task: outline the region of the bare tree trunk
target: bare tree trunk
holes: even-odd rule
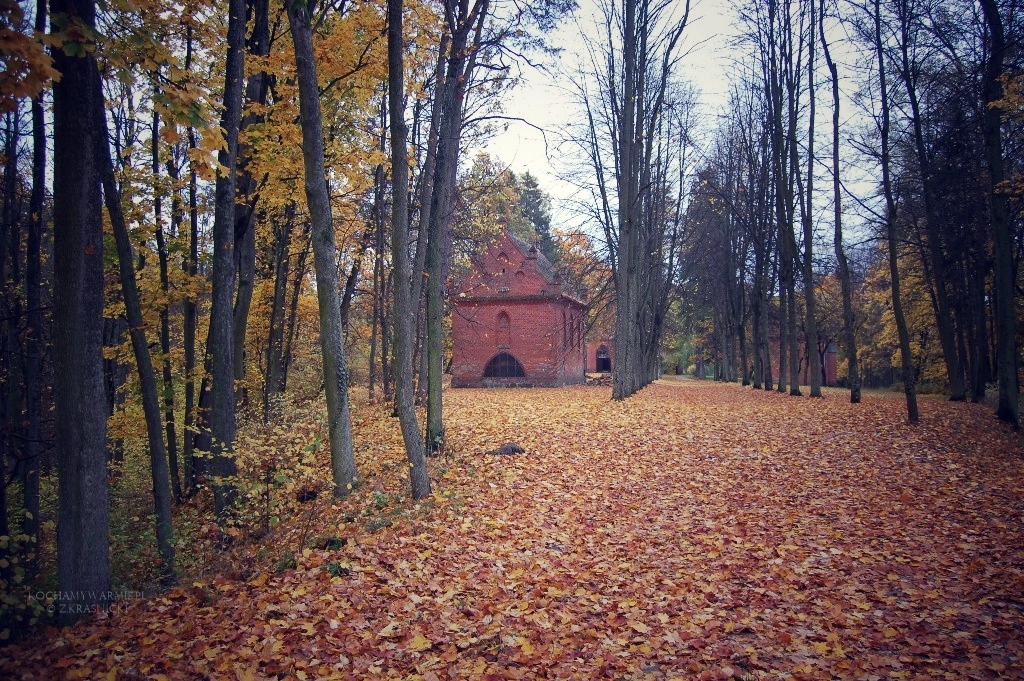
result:
[[[412,307],[413,275],[409,258],[409,238],[407,129],[404,117],[403,11],[403,0],[388,0],[388,59],[389,67],[388,90],[392,152],[393,196],[392,225],[392,253],[394,273],[395,336],[396,352],[394,373],[398,414],[410,467],[410,476],[413,499],[426,498],[431,492],[429,473],[427,469],[423,441],[416,416],[413,392],[413,347],[415,332],[415,313]]]
[[[241,382],[238,388],[238,402],[243,405],[248,403],[247,388],[244,383],[246,370],[245,343],[248,319],[255,285],[255,226],[256,206],[258,202],[257,184],[248,168],[251,151],[249,144],[239,144],[237,164],[236,197],[234,212],[234,231],[238,285],[233,311],[233,352],[235,380]],[[256,57],[266,57],[270,51],[269,0],[249,0],[247,4],[253,16],[253,28],[248,43],[248,53]],[[245,90],[245,102],[252,104],[265,105],[267,97],[269,77],[265,71],[261,71],[249,76]],[[246,129],[263,121],[263,115],[250,112],[241,121],[239,134],[243,134]]]
[[[813,212],[815,112],[816,96],[814,85],[815,26],[815,0],[809,0],[808,5],[810,13],[808,47],[808,93],[809,99],[808,118],[807,166],[806,192],[802,220],[804,244],[803,269],[808,366],[810,393],[810,397],[822,397],[821,362],[817,351],[818,339],[815,290],[813,272]]]
[[[777,392],[782,393],[787,392],[787,382],[789,378],[788,364],[790,355],[788,351],[789,342],[788,333],[789,327],[787,322],[788,294],[788,288],[785,284],[785,278],[780,271],[779,280],[779,320],[778,324],[779,338],[779,371]],[[780,253],[780,261],[785,258]],[[783,267],[781,261],[779,267],[782,271]]]
[[[782,62],[776,27],[779,3],[772,0],[768,4],[767,25],[768,47],[768,64],[764,76],[766,80],[765,86],[770,116],[772,165],[773,173],[775,221],[777,233],[777,245],[779,296],[779,363],[778,392],[785,393],[791,372],[788,371],[791,354],[787,351],[793,339],[789,336],[788,309],[793,303],[789,294],[793,265],[789,247],[792,226],[787,225],[785,205],[786,197],[786,185],[784,168],[785,156],[782,86]]]
[[[12,304],[17,295],[17,274],[12,271],[10,278],[7,273],[8,243],[13,244],[20,240],[20,224],[16,217],[15,198],[17,192],[19,121],[16,112],[8,111],[4,116],[5,121],[3,153],[3,206],[0,218],[0,304],[0,505],[0,536],[10,536],[10,527],[7,503],[7,489],[14,476],[7,476],[8,459],[20,459],[14,427],[20,418],[13,404],[17,390],[16,361],[17,318]],[[2,564],[0,568],[0,580],[8,584],[12,569],[7,557],[11,549],[6,543],[0,549]],[[17,258],[11,258],[12,270],[17,270]]]
[[[850,402],[854,404],[861,403],[861,381],[856,342],[856,334],[850,268],[843,244],[841,186],[839,158],[840,126],[840,93],[837,67],[831,57],[824,28],[824,19],[825,11],[824,0],[821,0],[819,16],[819,34],[823,52],[831,77],[833,111],[832,122],[832,162],[834,217],[834,248],[837,260],[837,272],[842,293],[843,315],[843,338],[848,364],[848,380],[850,391]]]
[[[289,248],[291,242],[290,235],[294,218],[294,206],[290,203],[285,209],[285,216],[275,221],[275,239],[273,248],[274,268],[274,291],[271,308],[269,336],[268,340],[264,386],[264,423],[269,423],[280,416],[280,401],[283,390],[283,360],[285,333],[285,309],[290,260]]]
[[[326,392],[335,498],[344,498],[350,493],[357,478],[351,435],[351,422],[341,316],[337,256],[332,212],[325,171],[323,134],[312,32],[308,5],[292,0],[288,6],[288,15],[294,46],[299,95],[306,197],[312,226],[312,243],[317,282],[321,345]]]
[[[220,170],[217,175],[215,213],[213,229],[213,276],[209,330],[206,351],[207,365],[212,385],[210,392],[211,407],[207,416],[211,438],[211,469],[216,514],[221,518],[234,504],[236,492],[231,479],[238,473],[233,451],[236,431],[234,377],[233,304],[236,277],[234,223],[236,187],[236,169],[243,83],[245,24],[245,0],[229,0],[229,10],[222,127],[225,131],[226,145],[219,155]]]
[[[234,226],[235,244],[234,248],[237,285],[232,312],[233,376],[236,383],[235,390],[236,408],[246,408],[249,403],[248,388],[245,383],[246,369],[246,361],[245,344],[249,314],[255,285],[255,257],[256,253],[255,236],[255,221],[248,210],[242,217],[237,212],[245,209],[236,204],[235,208],[236,212]]]
[[[45,224],[46,134],[43,102],[41,94],[32,100],[33,147],[32,170],[32,186],[29,209],[29,220],[26,247],[26,291],[27,325],[25,343],[26,418],[27,422],[23,490],[26,514],[22,529],[31,545],[25,564],[26,581],[32,582],[38,572],[39,502],[39,461],[42,450],[41,414],[42,410],[43,356],[44,349],[42,332],[43,320],[41,293],[42,236]],[[35,29],[41,36],[46,30],[46,0],[37,0]]]
[[[451,47],[444,84],[440,85],[435,105],[440,108],[436,160],[429,218],[426,268],[428,273],[426,334],[427,338],[428,384],[427,418],[425,446],[428,454],[437,453],[444,440],[442,391],[443,371],[443,249],[449,230],[454,202],[454,191],[466,93],[483,38],[483,27],[490,10],[490,0],[477,0],[470,9],[467,2],[445,1],[451,35]]]
[[[54,259],[61,264],[55,269],[53,322],[55,423],[58,473],[57,587],[70,598],[62,601],[61,624],[70,625],[96,606],[107,607],[111,588],[109,565],[108,487],[105,445],[106,425],[102,346],[104,296],[101,173],[94,151],[106,134],[92,113],[103,106],[100,78],[93,56],[69,57],[61,50],[54,50],[52,60],[63,77],[53,85],[54,155]],[[95,5],[93,0],[52,0],[51,11],[79,19],[88,28],[95,28]]]
[[[911,11],[905,0],[896,4],[900,22],[900,53],[901,59],[899,72],[904,84],[911,111],[914,136],[914,143],[922,186],[922,195],[925,208],[925,225],[935,284],[934,297],[936,308],[936,324],[951,391],[950,401],[965,401],[966,395],[962,365],[958,358],[954,329],[954,320],[949,300],[945,256],[942,246],[939,219],[935,206],[933,171],[933,165],[928,157],[914,70],[909,54]]]
[[[445,32],[441,37],[435,69],[435,104],[431,108],[431,115],[427,136],[426,150],[419,190],[419,214],[415,260],[413,268],[412,299],[417,311],[417,338],[419,350],[418,378],[416,388],[416,403],[421,404],[427,400],[428,384],[428,348],[426,322],[427,306],[423,296],[423,287],[427,279],[426,264],[429,232],[432,219],[433,196],[436,170],[438,138],[441,116],[441,108],[436,101],[436,97],[441,97],[450,38]]]
[[[174,580],[174,552],[171,507],[171,492],[157,383],[145,331],[145,325],[135,276],[134,263],[129,234],[122,211],[121,195],[116,183],[106,135],[101,135],[95,148],[102,175],[103,192],[115,239],[118,254],[119,272],[129,331],[139,375],[149,446],[158,551],[161,559],[160,573],[164,584],[171,584]],[[98,130],[106,130],[106,113],[101,101],[93,112]]]
[[[169,298],[170,292],[167,249],[164,236],[162,217],[162,198],[159,183],[159,114],[154,110],[151,144],[154,202],[155,237],[157,246],[161,288],[164,298],[160,313],[160,342],[162,358],[163,400],[166,437],[166,453],[170,461],[170,480],[175,499],[181,501],[182,491],[178,476],[177,441],[175,425],[173,377],[170,356],[170,339]]]
[[[287,384],[288,374],[293,354],[294,340],[297,332],[298,322],[297,316],[298,304],[301,294],[303,282],[306,276],[308,255],[311,247],[310,225],[307,221],[302,238],[303,248],[299,253],[286,326],[286,333],[282,364],[281,387],[282,392],[287,391]]]
[[[916,375],[911,356],[909,334],[902,306],[898,265],[898,247],[896,235],[896,209],[890,173],[890,108],[884,60],[884,53],[881,35],[881,21],[880,0],[873,0],[874,37],[879,79],[879,93],[881,112],[880,132],[881,140],[881,163],[883,187],[886,203],[886,226],[891,283],[891,295],[893,311],[897,327],[901,356],[901,365],[909,422],[914,423],[920,422],[916,395]]]
[[[381,302],[383,270],[384,227],[383,220],[378,218],[376,223],[373,276],[371,336],[369,354],[369,384],[368,389],[370,403],[376,403],[377,363],[378,332],[380,328],[382,302]]]
[[[183,421],[184,428],[183,439],[183,460],[184,494],[190,496],[196,492],[195,439],[195,426],[197,422],[195,411],[195,376],[196,354],[195,342],[198,311],[195,295],[187,295],[183,305],[183,331],[185,386],[185,399]],[[198,275],[198,244],[199,230],[197,173],[193,162],[189,159],[188,203],[189,209],[189,253],[183,264],[183,268],[191,280]],[[189,24],[186,28],[186,51],[184,65],[186,72],[191,68],[192,56],[192,28]],[[187,133],[189,150],[197,147],[195,130],[190,126]]]
[[[380,308],[380,373],[382,388],[382,398],[384,402],[391,402],[393,397],[392,382],[392,329],[390,308],[387,302],[392,295],[391,291],[393,270],[391,274],[385,271],[382,276],[382,284]]]
[[[184,352],[185,387],[183,460],[184,494],[191,496],[196,491],[195,438],[195,426],[197,422],[195,411],[196,333],[198,310],[195,295],[189,295],[184,302],[183,336]],[[194,166],[190,161],[189,178],[189,254],[184,264],[187,274],[193,279],[198,276],[198,255],[199,227],[197,174]],[[195,131],[190,128],[188,132],[189,146],[193,150],[196,146]]]
[[[1007,214],[1006,197],[1000,186],[1004,179],[1001,132],[1002,110],[995,103],[1002,99],[1001,77],[1003,72],[1005,45],[1002,20],[996,0],[980,0],[989,36],[989,58],[986,64],[984,83],[985,112],[984,131],[990,182],[989,199],[995,262],[995,293],[997,348],[997,378],[999,389],[997,417],[1019,429],[1019,392],[1016,350],[1015,287],[1013,272],[1013,239]]]

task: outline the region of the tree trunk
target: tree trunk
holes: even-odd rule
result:
[[[985,64],[984,89],[985,109],[984,134],[989,174],[989,200],[993,239],[993,252],[995,260],[995,291],[997,350],[997,378],[999,390],[997,417],[1019,429],[1019,392],[1016,351],[1015,290],[1013,271],[1014,242],[1007,214],[1006,197],[1000,186],[1004,179],[1001,132],[1002,109],[995,103],[1002,99],[1002,78],[1005,48],[1002,18],[995,0],[980,0],[989,34],[989,58]]]
[[[236,213],[234,226],[235,242],[234,246],[237,283],[232,312],[233,376],[236,383],[235,390],[236,408],[243,408],[249,404],[248,390],[245,383],[246,369],[245,343],[249,313],[252,301],[255,283],[255,257],[256,253],[255,236],[255,222],[250,211],[245,211],[245,216],[239,217],[237,212],[245,208],[235,204]]]
[[[245,0],[229,0],[229,8],[223,115],[221,127],[225,130],[226,146],[219,154],[220,169],[216,181],[216,200],[213,230],[213,276],[209,330],[206,351],[207,371],[211,378],[210,408],[206,418],[209,425],[212,458],[210,470],[215,498],[215,513],[223,522],[224,514],[234,506],[236,491],[231,479],[238,473],[233,453],[236,430],[234,376],[233,303],[236,273],[234,223],[236,188],[236,169],[242,97],[245,29]]]
[[[109,565],[108,489],[105,445],[106,423],[102,346],[104,297],[101,174],[96,153],[90,153],[106,135],[91,112],[103,106],[100,78],[93,56],[69,57],[61,50],[53,50],[54,65],[63,77],[53,85],[54,171],[54,250],[55,267],[53,329],[55,422],[58,485],[57,577],[59,590],[69,598],[61,601],[60,623],[67,626],[90,612],[93,606],[107,607],[111,588]],[[95,6],[93,0],[52,0],[51,11],[81,20],[86,27],[95,28]]]
[[[145,331],[145,325],[135,276],[134,263],[129,234],[122,211],[121,196],[115,182],[114,170],[106,135],[100,135],[95,148],[102,176],[103,192],[117,248],[120,279],[131,341],[137,364],[149,445],[158,551],[162,562],[160,569],[162,581],[166,586],[174,582],[174,553],[171,508],[171,492],[157,383]],[[106,114],[102,102],[98,101],[94,113],[98,130],[106,130]]]
[[[966,395],[962,366],[958,357],[954,331],[954,321],[949,300],[945,256],[942,246],[939,218],[935,205],[933,182],[934,169],[927,152],[915,76],[909,55],[909,9],[905,0],[896,5],[900,16],[900,72],[910,105],[914,136],[914,142],[922,188],[922,192],[925,209],[925,226],[935,285],[936,323],[951,391],[950,401],[965,401]]]
[[[785,284],[785,278],[780,272],[779,279],[779,319],[778,323],[779,339],[779,371],[777,392],[782,393],[787,392],[787,382],[789,378],[788,364],[790,355],[788,351],[788,326],[786,313],[788,306],[788,288]],[[782,270],[784,265],[780,262],[780,270]],[[780,259],[785,258],[780,254]]]
[[[195,438],[195,426],[197,422],[195,408],[196,351],[195,345],[198,310],[197,302],[194,295],[189,295],[184,302],[183,309],[184,314],[183,327],[185,386],[183,461],[184,493],[190,496],[196,491]],[[190,161],[189,180],[189,223],[190,227],[189,254],[184,264],[185,269],[191,281],[198,277],[198,251],[199,227],[197,174],[194,166]],[[196,139],[194,130],[190,128],[188,132],[190,149],[196,149]]]
[[[900,284],[896,230],[896,206],[893,192],[890,169],[890,144],[889,140],[890,114],[883,46],[881,36],[880,0],[874,0],[873,8],[874,34],[879,80],[879,95],[881,111],[881,120],[880,124],[882,181],[886,204],[886,231],[891,282],[891,292],[892,306],[898,332],[901,357],[901,367],[909,421],[914,424],[920,421],[916,395],[916,375],[911,356],[909,334],[903,310],[900,294]]]
[[[616,324],[615,365],[613,369],[613,399],[624,399],[639,390],[637,361],[639,322],[633,317],[639,312],[639,302],[636,291],[637,282],[638,219],[638,174],[636,168],[638,78],[637,52],[639,39],[637,25],[637,0],[625,0],[622,54],[623,74],[622,110],[618,123],[620,138],[617,152],[619,172],[617,184],[618,204],[618,267],[616,273]]]
[[[195,295],[187,295],[183,305],[183,331],[185,386],[183,449],[183,463],[184,493],[189,496],[196,492],[195,438],[195,428],[197,421],[195,411],[195,375],[196,355],[195,342],[198,311]],[[183,264],[183,268],[193,282],[198,272],[198,249],[199,227],[198,204],[198,181],[195,165],[189,157],[189,171],[188,194],[190,236],[189,241],[189,253]],[[186,51],[184,65],[186,72],[191,68],[192,54],[192,28],[190,24],[186,29]],[[189,126],[187,135],[189,149],[193,151],[197,147],[195,130]]]
[[[234,210],[234,232],[238,281],[238,287],[233,310],[233,343],[234,379],[239,382],[237,398],[240,404],[245,404],[248,400],[245,378],[245,344],[247,325],[255,283],[255,227],[256,205],[258,201],[257,184],[248,168],[251,151],[248,144],[240,143],[238,148],[236,194]],[[269,0],[249,0],[248,4],[253,16],[253,28],[248,43],[248,53],[256,57],[266,57],[270,51],[269,10]],[[248,77],[245,90],[245,103],[262,105],[266,103],[269,77],[263,70]],[[263,121],[263,115],[250,113],[241,120],[239,133],[243,135],[246,129]]]
[[[308,256],[311,246],[310,225],[307,221],[302,238],[303,247],[299,254],[289,308],[286,328],[285,347],[283,353],[281,381],[281,393],[285,392],[287,387],[288,374],[293,354],[294,340],[297,332],[298,324],[297,311],[303,283],[306,277]]]
[[[418,378],[416,386],[416,403],[421,404],[427,400],[428,384],[428,348],[426,324],[427,305],[423,295],[423,288],[427,280],[426,264],[436,170],[438,137],[441,118],[441,107],[437,103],[436,98],[441,97],[445,74],[449,41],[448,33],[444,33],[441,37],[435,69],[435,104],[431,108],[431,115],[427,136],[426,150],[419,190],[419,214],[415,260],[413,268],[412,299],[417,311],[416,327],[419,350]]]
[[[17,187],[18,134],[19,122],[14,112],[5,113],[3,181],[3,205],[0,217],[0,301],[0,477],[0,530],[1,536],[10,536],[10,527],[7,500],[8,481],[14,478],[7,475],[8,460],[20,458],[13,426],[21,418],[9,402],[17,392],[15,368],[15,358],[18,348],[11,340],[17,338],[17,319],[10,304],[17,295],[17,276],[12,273],[9,282],[6,268],[8,253],[8,242],[13,243],[20,239],[19,228],[14,203]],[[10,584],[11,566],[7,558],[11,549],[6,543],[0,549],[0,559],[4,560],[0,571],[0,579]],[[12,257],[12,269],[17,269],[17,261]]]
[[[371,404],[376,404],[377,362],[378,332],[380,328],[382,303],[381,298],[383,271],[384,227],[383,220],[378,218],[376,225],[374,255],[373,279],[372,284],[372,310],[371,335],[369,353],[368,386],[369,400]]]
[[[162,357],[163,398],[166,438],[166,453],[170,460],[171,484],[175,499],[180,501],[183,496],[178,476],[177,445],[174,406],[174,389],[170,353],[170,336],[169,301],[170,292],[168,262],[168,254],[163,231],[161,191],[159,185],[159,114],[154,112],[151,144],[154,202],[155,237],[157,246],[161,289],[164,299],[160,312],[160,342]],[[131,250],[129,241],[129,255]]]
[[[813,204],[815,108],[816,98],[814,85],[815,25],[815,13],[814,0],[810,0],[808,4],[810,12],[808,47],[808,63],[807,67],[809,104],[808,109],[807,168],[806,191],[802,221],[804,243],[803,264],[803,275],[805,306],[805,327],[807,342],[808,370],[811,397],[822,397],[821,362],[817,351],[818,339],[815,290],[813,272]]]
[[[333,219],[325,171],[323,134],[312,32],[308,5],[292,0],[287,7],[294,47],[299,96],[306,197],[312,226],[312,244],[317,281],[321,345],[326,392],[335,498],[344,498],[350,493],[357,477],[352,444],[347,371],[345,361],[340,305],[338,268]]]
[[[22,529],[31,545],[25,563],[26,581],[31,583],[38,573],[39,517],[39,461],[42,451],[41,424],[43,382],[43,319],[41,295],[42,236],[45,224],[46,134],[42,93],[32,100],[33,147],[32,168],[32,188],[30,197],[28,230],[26,245],[26,293],[27,325],[25,337],[26,441],[23,475],[24,506],[26,514]],[[36,6],[35,30],[41,35],[46,31],[46,0],[38,0]]]
[[[265,370],[263,415],[265,424],[281,417],[280,402],[283,391],[283,369],[286,316],[285,306],[290,262],[289,248],[291,241],[290,236],[294,218],[294,204],[289,204],[285,209],[285,217],[275,221],[275,238],[273,250],[274,268],[274,291],[272,300]]]
[[[837,260],[837,273],[841,287],[843,311],[843,338],[848,364],[848,380],[850,391],[850,402],[856,404],[861,402],[861,381],[856,342],[856,333],[850,269],[843,242],[841,186],[839,158],[840,128],[840,95],[837,65],[832,60],[824,28],[824,0],[821,0],[819,16],[819,34],[824,56],[830,73],[833,109],[832,124],[832,162],[834,217],[834,249]]]
[[[454,202],[454,193],[466,91],[472,76],[483,37],[482,32],[490,7],[490,0],[477,0],[470,12],[464,2],[457,6],[453,0],[446,0],[447,14],[455,23],[448,27],[451,33],[451,47],[446,76],[435,103],[440,109],[437,151],[428,227],[427,263],[428,279],[426,332],[427,336],[428,386],[426,437],[425,446],[428,454],[437,453],[444,439],[442,394],[443,366],[443,247],[449,231]],[[469,40],[472,32],[472,46]]]
[[[423,441],[416,416],[414,400],[413,347],[415,332],[415,312],[412,306],[413,273],[409,259],[409,236],[407,131],[404,114],[403,13],[403,0],[388,0],[388,97],[391,130],[393,189],[392,231],[392,254],[394,271],[395,339],[396,354],[394,371],[397,409],[410,468],[412,495],[417,500],[429,496],[431,492],[429,473],[426,464]]]

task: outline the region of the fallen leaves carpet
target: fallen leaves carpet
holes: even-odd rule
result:
[[[609,402],[607,388],[528,390],[452,390],[446,393],[449,457],[432,462],[436,491],[431,503],[372,530],[350,523],[345,547],[305,550],[294,569],[262,572],[247,581],[220,579],[174,589],[119,613],[0,651],[0,676],[31,678],[200,678],[589,679],[788,678],[913,679],[1024,678],[1024,470],[1020,437],[997,422],[986,407],[924,399],[920,425],[906,424],[900,399],[875,396],[853,406],[839,390],[817,401],[704,382],[663,382],[621,403]],[[528,452],[514,457],[482,454],[512,439]],[[324,505],[322,514],[342,513],[343,507]]]

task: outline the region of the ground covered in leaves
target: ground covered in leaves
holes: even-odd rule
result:
[[[421,505],[408,500],[397,422],[369,406],[356,414],[357,456],[366,481],[349,500],[333,505],[321,495],[252,546],[253,558],[220,577],[204,577],[66,631],[56,631],[0,651],[0,676],[28,678],[384,678],[411,679],[600,678],[633,679],[1024,678],[1024,450],[1019,437],[995,421],[987,407],[925,400],[921,425],[906,425],[901,399],[876,395],[853,407],[839,391],[817,401],[710,383],[665,381],[621,403],[610,402],[605,387],[538,390],[452,390],[446,393],[448,452],[431,463],[436,494]],[[503,457],[484,453],[512,439],[527,453]],[[296,547],[294,567],[280,558],[287,544]]]

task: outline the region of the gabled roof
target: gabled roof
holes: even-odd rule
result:
[[[461,283],[457,299],[461,301],[479,301],[492,298],[499,300],[516,299],[522,300],[538,298],[548,299],[561,297],[577,305],[587,306],[583,295],[572,289],[567,280],[539,249],[505,229],[479,252],[472,256],[473,270]],[[487,259],[496,257],[499,252],[507,258],[511,257],[512,268],[521,268],[529,274],[524,281],[511,281],[499,282],[498,277],[507,277],[503,267],[499,276],[496,272],[487,272]]]
[[[544,278],[546,282],[550,284],[554,283],[555,268],[545,255],[534,245],[528,243],[514,234],[510,231],[506,229],[504,233],[514,244],[524,257],[536,256],[536,263],[537,269]]]

